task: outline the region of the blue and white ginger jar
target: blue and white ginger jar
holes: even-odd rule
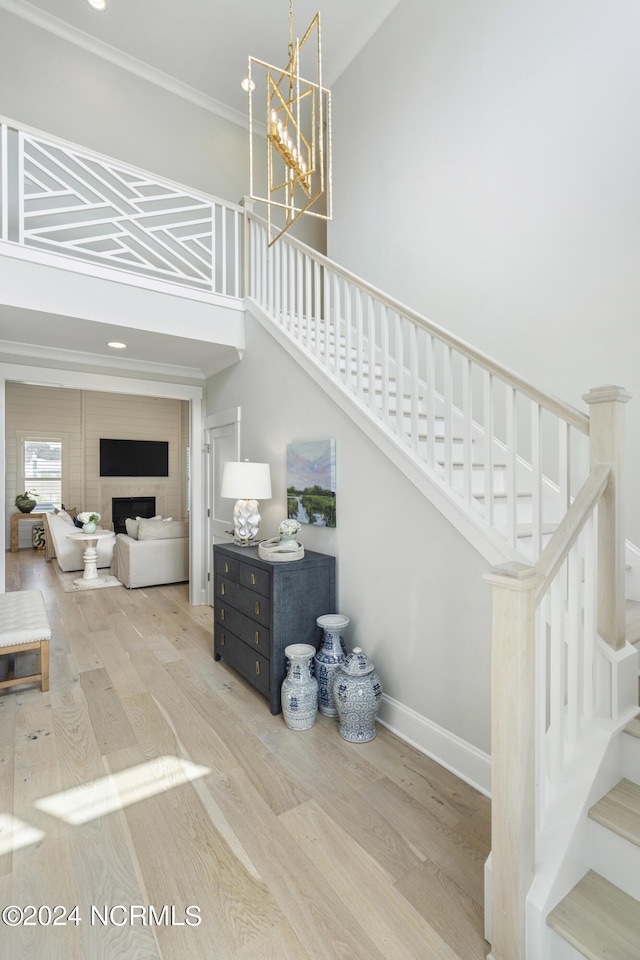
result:
[[[350,622],[348,617],[337,614],[327,614],[317,618],[316,623],[324,632],[322,644],[314,658],[315,674],[318,684],[318,704],[320,713],[326,716],[336,717],[338,713],[335,703],[333,688],[336,673],[346,658],[346,649],[341,633]]]
[[[346,740],[352,742],[366,742],[376,737],[375,722],[379,708],[382,692],[380,681],[373,664],[359,646],[355,647],[338,670],[335,677],[333,691],[339,718],[339,733]]]
[[[311,664],[316,651],[314,645],[298,643],[289,645],[284,650],[288,666],[288,672],[281,686],[281,705],[286,727],[295,730],[307,730],[313,726],[318,712],[318,682],[311,672]]]

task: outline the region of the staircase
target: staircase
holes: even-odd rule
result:
[[[624,390],[600,387],[585,396],[590,416],[548,397],[478,352],[292,239],[268,248],[262,223],[248,211],[247,308],[495,567],[487,579],[494,587],[494,688],[492,744],[494,832],[486,898],[497,906],[486,928],[493,960],[561,960],[583,956],[598,960],[640,958],[640,881],[628,883],[606,865],[618,861],[615,843],[637,844],[614,833],[618,821],[640,820],[640,758],[621,767],[621,742],[632,738],[634,725],[625,726],[638,706],[637,654],[631,643],[640,639],[640,602],[627,604],[629,643],[625,642],[625,550],[620,511]],[[613,837],[595,856],[587,827]],[[586,930],[596,926],[598,914],[610,924],[588,940]],[[591,798],[605,781],[607,799],[594,803]],[[620,918],[611,924],[613,903],[619,901]],[[590,895],[598,898],[599,910],[588,907]],[[640,874],[631,858],[625,872]]]
[[[589,869],[582,878],[551,912],[547,921],[552,932],[549,956],[562,960],[575,960],[584,956],[592,960],[636,960],[640,955],[640,719],[635,719],[627,725],[621,737],[621,744],[624,775],[588,812],[591,853]]]

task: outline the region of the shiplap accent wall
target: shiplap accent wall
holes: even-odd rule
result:
[[[6,386],[6,459],[5,502],[6,516],[5,545],[10,548],[10,515],[15,512],[14,497],[21,491],[21,469],[18,459],[20,435],[25,432],[64,437],[67,441],[68,468],[63,494],[65,505],[79,509],[96,509],[110,522],[111,496],[156,495],[158,512],[177,518],[186,516],[185,451],[188,440],[189,404],[181,400],[45,387],[8,382]],[[169,478],[99,478],[99,442],[101,438],[165,440],[169,441]],[[20,524],[20,547],[31,545],[29,525]]]

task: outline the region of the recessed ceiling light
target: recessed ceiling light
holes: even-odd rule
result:
[[[112,341],[107,343],[107,346],[114,349],[125,349],[127,348],[127,344],[120,342],[116,341]]]
[[[87,0],[88,4],[94,9],[98,11],[104,11],[106,8],[106,0]]]

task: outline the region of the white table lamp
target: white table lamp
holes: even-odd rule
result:
[[[257,539],[261,519],[258,507],[258,500],[271,499],[270,467],[268,463],[256,463],[246,460],[237,462],[228,461],[224,466],[220,495],[226,498],[236,499],[233,516],[234,526],[234,541],[242,545],[247,545]]]

